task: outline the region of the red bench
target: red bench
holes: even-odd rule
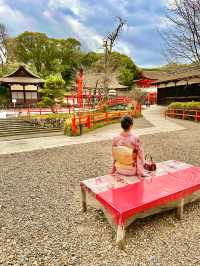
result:
[[[128,177],[116,175],[108,175],[87,180],[80,182],[82,194],[82,205],[83,211],[86,211],[86,192],[92,195],[99,203],[110,223],[117,232],[117,243],[122,249],[124,246],[125,228],[129,226],[135,219],[141,218],[166,210],[177,208],[177,214],[180,219],[182,217],[184,204],[195,200],[200,197],[200,167],[195,167],[191,165],[176,161],[167,161],[158,164],[158,170],[150,176],[141,180],[136,177]]]

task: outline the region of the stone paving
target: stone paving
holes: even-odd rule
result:
[[[115,135],[121,131],[120,124],[114,124],[116,125],[111,125],[107,127],[102,128],[81,136],[75,137],[57,136],[26,139],[20,140],[0,141],[0,154],[7,154],[21,152],[51,148],[56,147],[60,147],[68,145],[75,145],[77,144],[94,142],[108,140],[112,139]],[[146,128],[135,129],[135,133],[139,136],[143,135],[154,134],[164,132],[170,132],[180,130],[184,130],[185,128],[175,123],[175,120],[169,119],[165,119],[164,114],[164,107],[156,106],[151,106],[151,108],[143,110],[143,115],[146,120],[150,122],[154,126]]]

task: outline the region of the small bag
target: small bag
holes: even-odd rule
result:
[[[153,160],[152,156],[150,156],[152,155],[146,154],[145,159],[144,169],[148,171],[155,171],[156,169],[156,164]],[[149,155],[150,159],[150,161],[147,161],[147,159],[148,155]]]

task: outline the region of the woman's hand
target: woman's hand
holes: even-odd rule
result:
[[[147,174],[143,174],[138,176],[137,175],[138,179],[142,180],[146,178],[144,177],[149,177],[149,175]]]
[[[112,168],[109,174],[114,174],[116,171],[115,161],[113,161]]]

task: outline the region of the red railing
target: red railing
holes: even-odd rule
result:
[[[22,115],[35,115],[33,114],[41,115],[45,114],[60,113],[60,114],[65,113],[69,113],[69,108],[54,108],[54,110],[53,110],[50,108],[25,108],[19,109],[15,108],[17,109],[12,109],[13,112],[20,113]]]
[[[23,115],[27,115],[36,114],[41,115],[46,114],[59,113],[73,113],[75,108],[78,108],[71,105],[69,103],[69,107],[65,108],[53,108],[55,110],[52,110],[52,108],[31,108],[12,109],[13,111],[17,113],[21,113]],[[113,99],[108,100],[105,104],[106,104],[109,106],[111,106],[119,104],[126,104],[131,103],[131,99],[127,97],[123,97],[117,97]],[[100,104],[95,107],[92,108],[96,109],[101,109],[102,105],[103,104]],[[88,105],[86,103],[85,106],[86,111],[88,111],[90,109]]]
[[[117,97],[112,99],[110,99],[106,101],[99,102],[95,107],[95,109],[99,110],[103,109],[104,106],[108,106],[111,107],[117,105],[129,105],[127,104],[132,103],[132,99],[128,97],[122,96]]]
[[[200,121],[200,108],[199,110],[197,109],[182,109],[170,108],[168,109],[167,109],[165,113],[165,117],[167,116],[172,118],[187,119],[192,119],[196,121],[196,122]]]
[[[119,119],[123,116],[125,115],[136,116],[137,114],[141,114],[141,107],[138,106],[136,109],[129,111],[118,111],[112,112],[96,113],[92,113],[94,114],[89,113],[86,115],[75,116],[75,115],[72,117],[71,124],[72,133],[75,134],[77,133],[78,126],[79,127],[81,131],[82,126],[84,126],[90,129],[91,128],[97,123],[100,122],[108,123],[115,119]]]
[[[108,105],[111,106],[119,104],[128,104],[132,102],[132,99],[127,97],[121,96],[119,96],[113,99],[109,99],[108,101]]]

